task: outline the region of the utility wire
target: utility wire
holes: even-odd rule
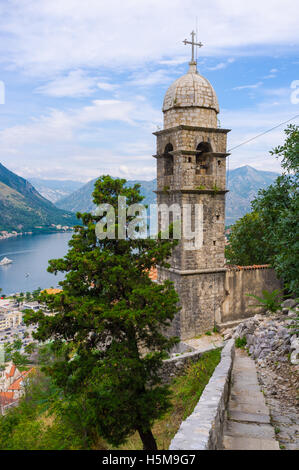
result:
[[[294,119],[298,118],[299,117],[299,113],[298,115],[296,115],[286,121],[283,122],[257,135],[241,143],[236,146],[229,149],[228,152],[230,152],[235,149],[252,141],[279,127],[282,125],[287,123]]]

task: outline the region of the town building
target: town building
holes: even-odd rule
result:
[[[8,362],[2,370],[0,370],[0,414],[4,415],[6,411],[12,407],[17,405],[20,398],[24,395],[26,386],[28,382],[30,375],[34,369],[32,368],[27,371],[21,372],[12,362]]]

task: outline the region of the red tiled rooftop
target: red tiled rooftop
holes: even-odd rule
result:
[[[11,368],[8,374],[6,374],[7,379],[8,378],[13,376],[15,372],[16,368],[17,367],[13,364],[11,367]]]
[[[14,392],[0,392],[0,405],[3,406],[8,405],[14,401]]]
[[[266,269],[272,267],[268,264],[265,264],[261,265],[251,265],[247,266],[231,265],[227,265],[227,268],[233,270],[247,270],[262,269]]]
[[[28,375],[33,369],[32,367],[30,370],[22,372],[21,376],[11,384],[8,388],[8,390],[20,390],[21,384],[21,383]]]

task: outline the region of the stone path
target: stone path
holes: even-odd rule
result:
[[[216,348],[224,346],[223,337],[218,333],[211,332],[210,335],[202,334],[201,336],[187,340],[184,340],[183,343],[192,348],[199,351],[205,351],[209,348],[212,347]]]
[[[224,431],[223,448],[227,450],[279,450],[279,444],[275,438],[275,432],[274,428],[271,424],[269,411],[259,385],[257,375],[255,363],[247,354],[247,352],[236,348],[236,352],[232,375],[232,384],[230,397]]]

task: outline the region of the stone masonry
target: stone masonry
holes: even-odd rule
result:
[[[182,237],[179,244],[174,251],[170,261],[171,270],[158,270],[158,280],[168,279],[172,280],[180,297],[181,311],[173,323],[173,333],[185,339],[213,328],[217,316],[220,310],[223,297],[224,273],[224,249],[225,243],[224,228],[226,181],[226,136],[229,130],[217,128],[217,115],[219,108],[216,95],[210,83],[196,71],[196,64],[190,62],[190,68],[187,74],[175,81],[166,92],[163,106],[164,120],[164,129],[155,133],[157,141],[157,203],[169,206],[176,204],[181,207],[188,204],[193,208],[196,204],[202,205],[203,217],[203,244],[201,248],[193,247]],[[191,231],[195,225],[195,209],[191,214]],[[159,228],[161,230],[161,217],[158,216]],[[183,214],[180,221],[184,225]]]
[[[213,328],[217,324],[230,321],[232,316],[242,317],[249,316],[247,291],[260,296],[262,289],[277,288],[279,284],[273,274],[264,272],[260,275],[256,273],[239,273],[225,267],[224,244],[226,179],[227,135],[229,130],[218,127],[219,106],[216,94],[208,80],[201,76],[197,71],[195,62],[191,62],[188,72],[173,83],[166,92],[163,105],[164,121],[164,129],[154,133],[157,139],[157,151],[155,156],[157,163],[157,203],[160,208],[158,215],[158,230],[165,230],[165,207],[174,207],[167,216],[169,223],[174,222],[180,217],[182,227],[186,226],[193,231],[196,225],[203,228],[201,243],[190,242],[182,230],[182,236],[170,259],[170,269],[158,269],[158,282],[167,279],[173,281],[180,298],[181,311],[173,322],[171,333],[177,335],[182,339],[191,338]],[[191,207],[191,218],[183,214],[185,206]],[[200,213],[195,211],[195,207],[199,208]],[[236,305],[241,307],[235,310]]]

